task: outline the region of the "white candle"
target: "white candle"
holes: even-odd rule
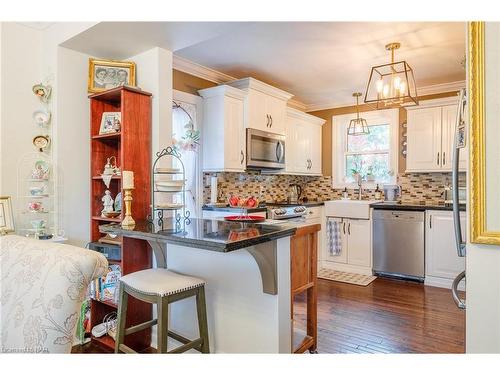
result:
[[[123,189],[134,189],[134,175],[133,171],[122,171],[122,185]]]

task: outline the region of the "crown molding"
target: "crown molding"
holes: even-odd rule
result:
[[[314,116],[299,110],[291,107],[287,107],[287,116],[295,118],[319,125],[323,125],[326,121],[325,119]]]
[[[236,81],[227,82],[227,84],[240,89],[247,91],[251,89],[256,90],[275,97],[282,99],[286,101],[290,100],[294,95],[264,82],[258,80],[252,77],[246,77],[246,78],[235,80]]]
[[[216,86],[200,90],[198,90],[199,95],[204,98],[208,98],[216,96],[224,95],[235,98],[243,100],[246,96],[246,92],[237,88],[224,84]]]
[[[217,84],[223,84],[227,83],[231,81],[239,81],[236,77],[231,76],[215,70],[199,64],[187,59],[174,54],[173,57],[173,69],[178,70],[196,77],[204,79]],[[295,99],[288,100],[288,104],[293,107],[306,112],[307,107],[305,104]],[[284,93],[281,89],[280,91]]]
[[[196,63],[192,61],[179,56],[174,54],[173,57],[173,69],[181,71],[189,74],[218,84],[225,83],[229,81],[233,81],[237,79],[231,76],[215,70]]]
[[[429,95],[449,92],[458,91],[461,89],[466,87],[466,80],[461,80],[463,81],[458,81],[440,84],[430,85],[429,86],[417,87],[417,93],[418,97]]]
[[[306,112],[307,108],[307,106],[303,103],[297,100],[292,98],[293,99],[288,100],[287,105],[295,109],[302,110],[300,111]]]
[[[445,93],[449,92],[458,91],[466,86],[466,80],[452,82],[418,87],[417,88],[417,93],[419,98],[428,95]],[[353,106],[352,101],[341,103],[329,101],[314,103],[305,105],[305,112],[311,112],[323,110],[339,108]]]

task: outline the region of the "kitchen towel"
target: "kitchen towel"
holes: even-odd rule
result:
[[[337,256],[341,254],[342,248],[341,233],[340,231],[341,223],[336,220],[336,219],[328,217],[327,220],[327,243],[329,252],[331,256]]]

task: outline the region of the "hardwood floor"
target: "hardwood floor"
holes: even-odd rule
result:
[[[380,278],[365,287],[319,279],[318,287],[318,353],[465,353],[465,312],[457,308],[452,299],[450,290],[426,286],[413,282]],[[305,322],[305,306],[300,297],[296,301],[294,317],[299,328],[303,329]]]
[[[465,349],[465,312],[458,309],[453,302],[450,290],[425,286],[419,283],[380,278],[365,287],[318,279],[318,353],[463,353]],[[305,303],[299,295],[294,308],[294,315],[298,328],[305,329]],[[103,349],[93,343],[72,348],[74,353],[105,353]]]

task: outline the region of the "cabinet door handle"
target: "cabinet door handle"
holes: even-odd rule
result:
[[[429,228],[432,229],[432,215],[430,215],[429,220]]]
[[[267,121],[266,126],[267,127],[269,127],[270,119],[269,114],[266,114]]]
[[[271,119],[270,123],[270,127],[272,127],[273,123],[273,120],[272,115],[268,115],[270,116],[270,121]]]
[[[437,163],[438,167],[440,164],[439,165],[440,159],[440,154],[438,151],[437,156]]]
[[[445,165],[445,152],[443,152],[442,161],[442,165]]]
[[[348,228],[348,232],[349,236],[351,234],[350,230],[350,226],[351,224],[349,221]]]
[[[244,160],[244,154],[242,150],[240,150],[241,156],[240,164],[243,164]]]
[[[343,230],[344,236],[346,233],[345,227],[346,223],[344,221],[343,226]]]

